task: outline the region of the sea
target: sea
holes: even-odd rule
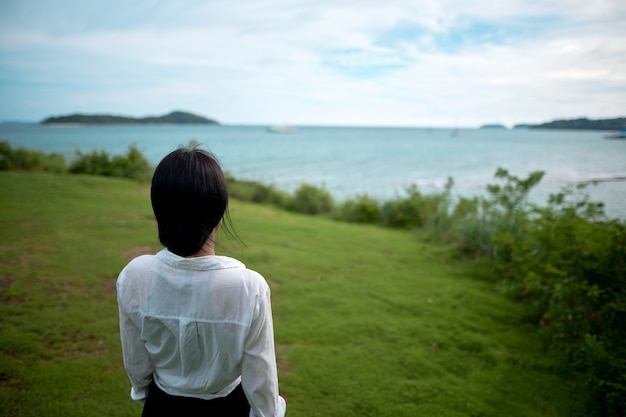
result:
[[[530,193],[530,201],[546,206],[549,195],[560,191],[562,187],[596,180],[595,185],[587,188],[590,200],[605,203],[605,213],[611,218],[626,219],[626,140],[609,140],[604,138],[606,132],[571,130],[413,128],[299,126],[291,133],[271,133],[267,126],[203,125],[117,125],[53,126],[23,123],[0,123],[0,141],[7,141],[11,146],[64,154],[69,162],[77,151],[103,150],[112,155],[124,154],[134,143],[154,166],[169,152],[193,140],[217,155],[224,169],[237,178],[258,181],[291,192],[304,183],[326,188],[338,202],[363,194],[384,201],[403,196],[409,186],[416,185],[422,193],[441,192],[449,178],[454,180],[453,195],[469,197],[486,194],[486,185],[495,183],[494,174],[499,167],[522,179],[534,171],[545,171],[544,179]]]

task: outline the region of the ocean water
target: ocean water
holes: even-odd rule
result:
[[[589,180],[599,180],[598,185],[590,188],[591,200],[604,202],[607,215],[626,219],[626,141],[603,139],[604,132],[584,131],[461,129],[455,132],[450,129],[337,127],[299,127],[297,133],[285,134],[268,133],[264,126],[244,126],[164,125],[53,127],[33,124],[0,124],[0,140],[7,141],[13,146],[61,153],[72,159],[76,147],[83,151],[102,149],[112,155],[124,153],[133,142],[153,164],[179,145],[195,140],[218,156],[224,168],[236,177],[264,182],[291,192],[303,182],[327,188],[338,201],[364,193],[384,201],[402,195],[407,186],[414,184],[424,193],[441,191],[450,176],[454,181],[453,193],[466,196],[484,194],[486,185],[491,182],[498,167],[506,168],[512,174],[521,178],[536,170],[546,171],[545,179],[532,191],[531,200],[539,204],[545,203],[549,195],[566,185]]]

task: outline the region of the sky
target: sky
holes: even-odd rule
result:
[[[483,124],[539,123],[557,119],[587,117],[596,119],[626,116],[626,0],[306,0],[174,0],[89,0],[0,0],[0,121],[39,121],[51,115],[82,114],[111,114],[138,117],[161,115],[180,109],[228,124],[265,124],[448,127],[477,127]]]

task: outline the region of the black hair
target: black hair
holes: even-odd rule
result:
[[[158,165],[153,175],[151,189],[151,202],[158,226],[159,240],[170,251],[180,256],[190,256],[198,253],[227,213],[228,199],[228,191],[225,176],[215,155],[202,149],[181,147],[164,157]]]

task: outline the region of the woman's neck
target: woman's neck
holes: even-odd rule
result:
[[[187,258],[201,257],[206,256],[215,256],[215,243],[214,245],[215,239],[216,231],[214,230],[197,253],[187,256]]]

